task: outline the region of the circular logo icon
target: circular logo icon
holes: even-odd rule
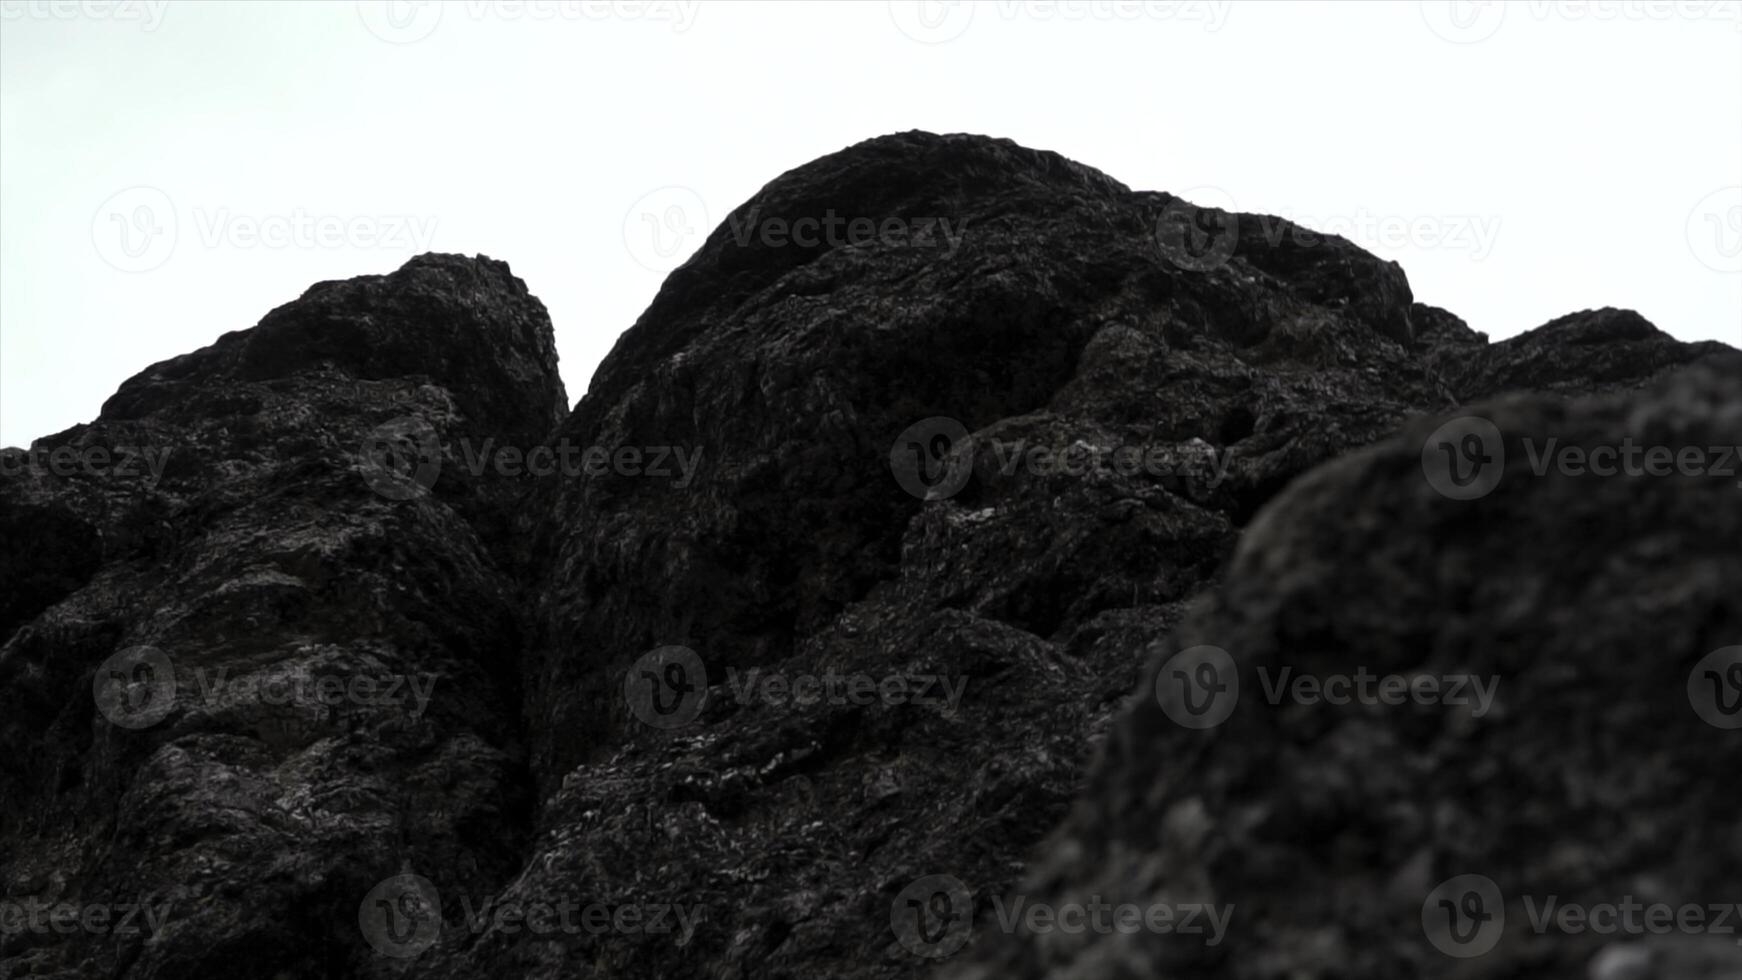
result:
[[[1442,39],[1455,43],[1466,44],[1480,42],[1493,35],[1500,27],[1506,13],[1504,0],[1421,0],[1419,7],[1423,18],[1430,30]]]
[[[358,922],[365,939],[380,955],[409,959],[417,956],[437,941],[443,926],[439,893],[431,881],[421,876],[407,873],[386,879],[372,888],[359,906]]]
[[[966,943],[971,936],[973,913],[972,898],[966,886],[958,879],[949,875],[930,875],[918,879],[902,889],[891,905],[890,919],[892,928],[900,944],[911,953],[922,957],[940,959],[952,955]]]
[[[1188,190],[1164,207],[1157,219],[1154,234],[1159,251],[1172,264],[1187,271],[1208,272],[1225,265],[1237,249],[1239,238],[1238,218],[1231,195],[1218,188],[1205,186]],[[1187,194],[1194,200],[1209,201],[1210,205],[1200,205],[1186,199]]]
[[[632,257],[651,272],[668,273],[681,265],[703,241],[710,227],[707,207],[699,194],[688,187],[668,186],[649,192],[636,201],[626,214],[623,227],[624,241]]]
[[[442,462],[442,449],[435,430],[419,417],[403,416],[376,427],[365,438],[361,454],[364,477],[371,489],[390,500],[408,500],[428,493],[439,475]]]
[[[1742,273],[1742,184],[1718,189],[1707,195],[1692,209],[1687,220],[1686,232],[1690,248],[1701,263],[1720,273]]]
[[[356,7],[359,16],[366,28],[379,39],[395,44],[410,44],[429,36],[439,24],[442,14],[442,3],[437,0],[357,0]]]
[[[1702,658],[1690,673],[1687,683],[1687,692],[1692,707],[1702,720],[1717,728],[1734,730],[1742,727],[1742,645],[1718,648]]]
[[[173,202],[166,193],[155,187],[137,186],[117,192],[104,201],[94,215],[91,228],[92,240],[101,259],[122,272],[146,272],[163,265],[174,251],[177,240],[177,216]]]
[[[1212,728],[1226,721],[1238,703],[1240,691],[1239,672],[1233,659],[1224,649],[1211,645],[1198,645],[1179,651],[1163,664],[1155,679],[1155,694],[1161,707],[1171,720],[1185,728],[1200,730]]]
[[[973,4],[964,0],[889,0],[889,14],[898,30],[911,39],[925,44],[938,44],[952,40],[964,33],[972,21],[974,11]]]
[[[1471,500],[1487,496],[1500,483],[1505,467],[1505,449],[1500,430],[1491,422],[1481,417],[1465,416],[1447,421],[1428,436],[1421,451],[1421,464],[1429,485],[1445,497],[1456,500]]]
[[[890,466],[897,482],[909,494],[921,500],[937,500],[951,498],[966,485],[973,467],[973,442],[965,426],[954,418],[934,416],[912,424],[898,436],[890,450]]]
[[[645,724],[660,729],[674,729],[693,722],[704,707],[708,689],[706,668],[698,654],[688,647],[672,645],[658,648],[643,655],[630,668],[624,680],[624,691],[632,713]]]
[[[1482,875],[1469,874],[1455,877],[1440,884],[1429,894],[1422,907],[1421,918],[1424,931],[1430,942],[1444,954],[1458,958],[1471,958],[1488,952],[1494,948],[1504,931],[1505,914],[1502,894],[1495,882]]]
[[[135,730],[145,729],[161,722],[174,707],[177,696],[177,686],[173,663],[168,655],[161,650],[150,646],[134,646],[110,656],[98,669],[93,679],[93,693],[98,710],[111,723],[119,727]]]

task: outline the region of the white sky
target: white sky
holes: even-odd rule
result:
[[[551,310],[570,397],[580,397],[595,365],[712,225],[780,172],[873,135],[914,128],[985,133],[1064,153],[1130,184],[1334,230],[1405,267],[1418,299],[1446,307],[1498,339],[1584,307],[1630,306],[1681,339],[1716,338],[1742,347],[1742,3],[1480,3],[981,3],[705,4],[324,2],[264,3],[0,0],[0,445],[18,445],[90,418],[126,376],[247,325],[319,280],[390,271],[421,250],[482,253],[507,261]]]

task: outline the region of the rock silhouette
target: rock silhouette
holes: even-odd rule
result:
[[[1506,894],[1713,903],[1742,896],[1730,784],[1742,736],[1700,716],[1687,685],[1701,658],[1742,640],[1737,476],[1537,476],[1526,445],[1714,447],[1742,442],[1737,354],[1718,344],[1681,344],[1629,310],[1579,312],[1497,344],[1412,297],[1404,272],[1337,237],[1126,186],[1061,156],[978,136],[909,133],[870,140],[781,175],[726,218],[619,341],[570,412],[546,311],[501,261],[425,254],[390,275],[318,284],[259,323],[127,380],[94,420],[0,458],[0,879],[14,924],[0,938],[0,972],[44,977],[777,977],[1585,975],[1587,961],[1734,971],[1732,944],[1529,933],[1515,908],[1502,942],[1468,960],[1436,950],[1420,911],[1438,880],[1482,872]],[[1181,726],[1157,696],[1176,653],[1219,648],[1236,671],[1466,673],[1500,678],[1484,717],[1416,704],[1317,712],[1245,692],[1220,726]],[[994,901],[1232,905],[1225,943],[1174,930],[1103,934],[1002,928]],[[1494,425],[1505,453],[1495,486],[1468,500],[1437,490],[1427,448],[1447,421],[1470,415]],[[55,913],[140,908],[134,928],[54,928]]]

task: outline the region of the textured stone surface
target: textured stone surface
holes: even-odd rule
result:
[[[0,500],[30,536],[8,539],[8,568],[31,584],[31,606],[53,603],[7,636],[0,658],[0,875],[8,901],[26,906],[145,905],[165,911],[162,929],[67,936],[18,928],[3,937],[3,971],[27,975],[181,977],[365,975],[378,969],[356,931],[357,904],[374,884],[411,861],[439,882],[496,883],[514,874],[531,800],[518,715],[522,593],[480,528],[506,526],[516,488],[447,478],[421,497],[395,501],[373,490],[361,453],[375,425],[414,417],[447,441],[471,432],[546,433],[565,403],[544,308],[501,263],[426,255],[392,275],[317,285],[249,330],[149,369],[123,385],[97,421],[39,442],[38,447],[102,447],[113,454],[107,466],[9,458]],[[161,651],[180,686],[138,701],[147,721],[156,703],[171,708],[157,723],[134,730],[109,722],[93,696],[112,656],[141,646]],[[326,680],[383,685],[331,704],[321,691],[285,685]],[[157,476],[120,458],[130,448],[164,456]]]
[[[1532,738],[1439,747],[1413,715],[1343,733],[1354,755],[1407,744],[1401,759],[1331,793],[1285,762],[1311,748],[1280,722],[1224,742],[1157,729],[1139,685],[1201,593],[1191,635],[1265,629],[1258,612],[1216,613],[1242,587],[1312,595],[1390,636],[1368,654],[1376,664],[1445,627],[1447,651],[1470,649],[1477,626],[1565,600],[1558,617],[1601,624],[1574,641],[1616,660],[1590,690],[1631,683],[1600,630],[1636,641],[1647,627],[1578,605],[1621,583],[1513,551],[1590,514],[1523,480],[1462,512],[1485,515],[1461,553],[1450,553],[1418,455],[1429,417],[1505,391],[1627,392],[1718,349],[1678,343],[1627,311],[1577,314],[1498,345],[1412,298],[1402,270],[1343,241],[1260,216],[1214,213],[1004,140],[912,133],[872,140],[783,174],[727,218],[620,341],[569,414],[545,312],[500,262],[424,255],[393,275],[325,284],[206,349],[152,367],[122,386],[96,421],[7,454],[0,475],[0,529],[8,532],[0,622],[0,882],[10,903],[170,903],[155,937],[15,932],[0,937],[0,970],[48,976],[919,977],[939,964],[892,927],[891,908],[917,878],[945,873],[986,895],[1075,895],[1096,874],[1124,889],[1237,889],[1236,901],[1278,903],[1251,955],[1190,967],[1233,976],[1311,976],[1308,952],[1339,969],[1375,969],[1419,953],[1397,925],[1385,960],[1349,931],[1392,908],[1363,892],[1402,850],[1436,840],[1423,815],[1452,792],[1407,767],[1441,753],[1476,773],[1529,750],[1577,773],[1590,760],[1547,719]],[[1649,502],[1606,531],[1649,552],[1660,618],[1715,610],[1681,639],[1723,633],[1721,532],[1679,551],[1690,522],[1735,501],[1649,481]],[[1292,851],[1272,867],[1224,877],[1174,856],[1179,834],[1214,834],[1229,819],[1193,780],[1236,779],[1227,799],[1303,814],[1326,840],[1404,821],[1372,848],[1309,866]],[[943,969],[1118,976],[1107,955],[1148,976],[1182,954],[1149,944],[1035,943],[982,926]],[[116,654],[145,644],[169,656],[179,687],[167,716],[135,731],[112,723],[96,701]],[[234,675],[421,679],[430,699],[273,699],[208,691],[222,669]],[[662,923],[540,933],[479,910],[679,905]],[[903,678],[912,691],[798,704],[746,693],[749,673],[790,683],[813,677]],[[157,477],[53,471],[49,449],[133,445],[169,450]],[[1655,401],[1681,428],[1724,434],[1724,381],[1677,375]],[[1451,599],[1397,574],[1445,554],[1468,587]],[[538,446],[570,462],[607,452],[612,465],[527,475],[517,456]],[[1614,401],[1565,436],[1620,438],[1632,416]],[[1518,819],[1538,828],[1587,813],[1571,788]],[[377,926],[419,921],[411,891],[441,908],[441,931],[395,937]],[[648,709],[673,677],[694,687],[672,717]],[[1566,411],[1544,398],[1510,407],[1519,428]],[[1522,626],[1493,657],[1527,658],[1542,638]],[[1675,874],[1680,857],[1641,850],[1627,867]],[[1143,755],[1091,764],[1108,732]],[[681,645],[695,658],[675,676],[649,652]],[[1298,476],[1379,442],[1296,485],[1285,508],[1263,509]],[[1350,892],[1347,923],[1321,896],[1329,881]],[[1392,460],[1378,479],[1340,485],[1373,459]],[[803,217],[836,232],[793,243]],[[1652,792],[1688,794],[1691,767]],[[1511,834],[1503,814],[1480,811],[1477,826]],[[1697,797],[1680,812],[1720,833]],[[1361,574],[1319,581],[1339,558]],[[1278,515],[1310,510],[1311,534]],[[1276,655],[1236,637],[1240,657]]]
[[[1246,532],[1220,586],[1168,637],[1156,643],[1131,710],[1118,718],[1084,796],[1017,891],[1038,903],[1232,904],[1226,939],[1143,932],[1127,935],[993,934],[952,977],[1195,977],[1600,976],[1599,965],[1638,956],[1652,978],[1742,976],[1742,951],[1728,935],[1615,935],[1574,927],[1533,931],[1530,911],[1552,901],[1589,908],[1631,900],[1707,910],[1742,899],[1742,844],[1733,774],[1742,770],[1742,728],[1716,728],[1694,708],[1709,696],[1703,661],[1742,637],[1742,479],[1735,472],[1605,477],[1533,471],[1528,444],[1585,450],[1633,444],[1697,450],[1742,445],[1742,357],[1679,375],[1644,394],[1566,402],[1527,396],[1466,409],[1492,422],[1505,437],[1504,476],[1487,496],[1460,502],[1429,489],[1420,458],[1438,419],[1411,422],[1399,436],[1321,467],[1292,486]],[[1339,706],[1265,694],[1285,670],[1315,678],[1356,674],[1487,679],[1491,702],[1476,695]],[[1457,948],[1491,949],[1465,962],[1431,946],[1420,918],[1438,883],[1470,873],[1491,878],[1504,900],[1504,931]],[[1227,652],[1231,716],[1208,730],[1182,724],[1164,701],[1184,652],[1207,645]]]

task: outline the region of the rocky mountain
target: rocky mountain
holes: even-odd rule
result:
[[[0,975],[64,977],[1069,977],[1730,976],[1742,951],[1714,928],[1632,936],[1537,925],[1536,900],[1722,905],[1742,898],[1732,774],[1742,770],[1741,478],[1722,450],[1742,442],[1742,356],[1719,344],[1681,344],[1629,310],[1579,312],[1497,344],[1413,297],[1403,271],[1332,235],[1137,190],[1063,157],[981,137],[910,133],[870,140],[781,175],[728,217],[622,337],[570,412],[546,311],[501,261],[425,254],[391,275],[320,284],[248,328],[126,381],[93,422],[0,454],[0,917]],[[1275,679],[1374,676],[1378,695],[1335,706]],[[1106,903],[1146,918],[1133,930],[1066,920]],[[1590,470],[1632,446],[1642,460],[1608,477]]]

